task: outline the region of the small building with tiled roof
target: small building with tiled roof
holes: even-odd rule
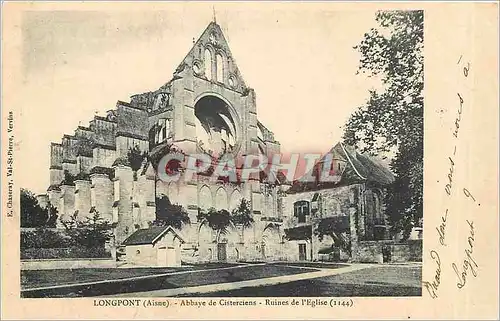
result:
[[[395,176],[382,162],[375,158],[360,153],[350,146],[342,143],[338,143],[327,153],[322,157],[310,172],[302,177],[314,177],[315,180],[307,182],[301,179],[294,181],[291,188],[288,190],[288,194],[292,194],[315,190],[319,190],[363,183],[374,185],[381,187],[386,186],[394,182]],[[325,170],[325,166],[328,166],[329,180],[322,180],[321,176]]]
[[[153,226],[145,229],[139,229],[123,241],[126,251],[126,259],[127,263],[140,266],[159,267],[177,267],[181,266],[181,246],[185,241],[177,230],[170,226],[162,227]]]
[[[338,143],[318,161],[311,171],[298,180],[294,182],[287,192],[284,207],[285,212],[292,213],[284,223],[284,230],[285,237],[288,241],[283,246],[286,260],[322,260],[331,253],[336,253],[334,260],[369,261],[378,261],[381,253],[371,253],[369,258],[365,258],[360,245],[364,242],[388,241],[391,237],[389,222],[383,202],[387,186],[394,182],[395,177],[387,167],[377,159],[357,152],[353,147]],[[320,239],[316,234],[317,229],[330,231]],[[311,179],[302,179],[306,177]]]

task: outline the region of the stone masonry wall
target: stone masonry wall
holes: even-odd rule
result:
[[[52,143],[51,142],[50,159],[50,168],[61,169],[62,169],[63,153],[63,149],[62,144]]]
[[[132,200],[134,180],[133,179],[133,173],[130,167],[120,165],[115,167],[115,182],[118,186],[115,185],[114,193],[119,193],[119,198],[117,206],[118,208],[118,224],[116,228],[116,235],[115,235],[117,244],[120,244],[123,240],[134,232],[134,225],[132,211],[133,204]]]
[[[83,221],[86,218],[91,216],[90,212],[91,204],[91,182],[86,180],[75,180],[75,211],[78,211],[78,219]]]
[[[137,206],[137,214],[134,218],[134,227],[137,223],[141,228],[147,228],[149,222],[153,222],[156,216],[155,211],[155,207],[150,205],[155,203],[154,190],[154,179],[150,179],[143,175],[139,175],[135,183],[133,199],[134,206]]]
[[[114,149],[104,148],[101,146],[93,148],[93,163],[92,167],[106,167],[110,168],[117,157],[116,155],[116,151]]]
[[[115,145],[115,138],[117,123],[106,119],[106,118],[95,116],[93,121],[92,121],[90,126],[94,133],[94,139],[96,144],[112,147]]]
[[[412,262],[422,262],[422,240],[409,240],[403,243],[397,243],[391,240],[387,240],[385,241],[360,241],[358,245],[359,247],[359,252],[353,258],[353,262],[372,263],[389,263]]]
[[[74,207],[75,195],[74,190],[75,192],[75,186],[63,185],[59,188],[61,188],[61,194],[59,212],[59,219],[62,220],[68,220],[70,216],[74,214],[75,209]]]
[[[91,177],[92,184],[91,187],[91,204],[100,214],[102,218],[108,220],[109,222],[113,222],[113,215],[112,211],[113,201],[113,183],[106,174],[92,174]]]
[[[93,159],[92,157],[82,156],[78,156],[77,159],[77,163],[76,165],[78,174],[79,173],[86,173],[88,174],[90,169],[93,167]]]

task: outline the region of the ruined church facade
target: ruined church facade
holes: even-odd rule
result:
[[[187,154],[204,152],[213,155],[228,153],[238,156],[249,154],[274,154],[280,152],[280,144],[274,138],[273,133],[258,120],[254,90],[247,86],[237,66],[219,25],[211,22],[176,69],[171,80],[156,90],[131,96],[130,102],[118,101],[115,109],[108,111],[105,117],[95,116],[88,126],[79,126],[72,135],[64,135],[61,142],[51,144],[50,172],[50,185],[44,198],[58,209],[60,221],[75,215],[81,219],[89,215],[91,209],[97,210],[102,217],[117,224],[114,242],[117,246],[138,229],[146,228],[155,218],[155,198],[167,195],[171,203],[182,205],[188,212],[191,223],[181,229],[186,242],[183,247],[183,261],[229,261],[258,259],[275,255],[273,244],[279,245],[280,236],[275,224],[280,224],[282,212],[280,187],[270,186],[257,180],[250,180],[239,184],[210,181],[209,177],[198,176],[195,180],[166,183],[158,178],[152,164],[147,164],[134,171],[127,160],[127,154],[130,149],[136,147],[148,153],[166,144],[175,146]],[[198,209],[216,208],[231,211],[244,199],[249,201],[255,223],[249,229],[231,225],[230,231],[224,235],[218,235],[205,224],[197,221]],[[265,240],[269,240],[266,255],[261,248],[267,245]]]
[[[348,147],[338,143],[332,150],[335,157],[333,164],[338,174],[338,181],[329,186],[313,186],[288,183],[280,180],[280,184],[269,184],[260,178],[234,183],[199,175],[191,180],[180,179],[176,182],[166,182],[160,179],[153,164],[146,160],[136,169],[126,157],[134,147],[151,155],[167,146],[175,146],[186,154],[203,153],[218,156],[228,153],[238,156],[280,154],[280,145],[272,133],[258,120],[255,91],[246,85],[219,25],[211,22],[176,69],[171,80],[156,90],[131,96],[130,102],[118,101],[115,108],[108,111],[106,116],[94,116],[87,126],[78,126],[72,135],[63,135],[61,142],[51,144],[50,165],[50,184],[46,195],[39,196],[40,203],[53,205],[59,212],[59,221],[67,220],[71,215],[83,220],[94,209],[105,219],[116,224],[113,245],[118,247],[137,230],[148,228],[156,217],[156,199],[166,195],[172,204],[181,204],[187,211],[191,222],[178,231],[182,237],[181,260],[186,263],[227,261],[319,260],[325,248],[337,247],[343,254],[355,259],[360,251],[357,247],[358,241],[377,241],[387,239],[388,222],[381,202],[384,189],[393,179],[392,174]],[[249,202],[253,223],[249,228],[231,224],[226,233],[217,233],[204,221],[198,221],[199,209],[224,209],[230,212],[238,206],[243,198]],[[337,233],[320,240],[313,232],[317,227],[327,223],[336,225]]]

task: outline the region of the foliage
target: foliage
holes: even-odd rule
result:
[[[74,247],[60,248],[22,248],[20,252],[21,259],[62,259],[66,258],[70,259],[77,258],[111,258],[111,253],[102,247],[92,248],[78,247],[72,246]]]
[[[43,209],[39,204],[38,201],[33,193],[26,189],[21,188],[20,199],[20,203],[21,215],[20,219],[21,227],[55,227],[56,222],[57,218],[57,209],[49,204],[47,208]]]
[[[93,155],[93,148],[95,144],[95,141],[90,138],[86,137],[79,137],[75,144],[76,154],[77,156],[81,156],[92,157]]]
[[[156,197],[156,219],[153,223],[154,226],[171,226],[177,229],[181,229],[183,225],[191,223],[187,211],[180,205],[176,204],[172,204],[167,196],[163,195],[161,198]]]
[[[243,228],[247,228],[251,226],[255,222],[251,214],[249,203],[246,199],[242,199],[238,207],[233,210],[232,213],[224,209],[217,210],[213,207],[206,211],[199,208],[197,218],[199,222],[204,222],[212,229],[217,232],[217,237],[222,234],[228,234],[228,229],[231,225],[234,226],[239,225]]]
[[[85,180],[90,181],[90,175],[86,173],[82,172],[80,172],[74,176],[74,180]]]
[[[183,151],[174,145],[163,142],[156,146],[151,150],[149,154],[147,154],[148,161],[153,167],[155,171],[158,170],[159,163],[164,156],[168,154],[176,154],[183,158],[184,156]],[[182,171],[182,167],[181,162],[174,157],[170,159],[165,168],[166,175],[171,175],[176,174]]]
[[[329,236],[334,240],[334,245],[343,248],[347,253],[351,253],[351,246],[350,242],[347,237],[342,236],[346,236],[349,231],[349,220],[347,216],[340,216],[338,217],[331,217],[323,219],[318,223],[318,225],[314,231],[314,234],[318,236],[319,240],[322,241],[325,236]]]
[[[289,240],[311,240],[312,236],[311,226],[309,225],[303,225],[296,227],[292,228],[284,229],[286,239]]]
[[[95,174],[104,174],[108,176],[110,180],[113,180],[115,176],[115,172],[113,168],[104,167],[98,166],[94,166],[89,172],[90,175]]]
[[[127,155],[127,159],[130,165],[130,166],[134,173],[134,180],[138,179],[137,178],[137,172],[141,167],[145,158],[147,158],[147,153],[145,152],[141,152],[141,151],[138,145],[133,146],[135,147],[129,149]]]
[[[227,234],[228,228],[232,223],[231,219],[231,215],[228,211],[223,209],[221,210],[217,210],[212,207],[208,211],[204,211],[200,209],[198,213],[197,218],[199,222],[206,222],[210,228],[218,232],[218,234]]]
[[[64,178],[61,182],[61,185],[65,185],[74,186],[75,184],[74,182],[76,178],[76,176],[72,174],[67,170],[64,170]]]
[[[344,137],[345,142],[371,154],[384,156],[388,152],[394,153],[390,166],[396,177],[396,181],[388,188],[389,192],[385,200],[389,216],[395,232],[404,231],[405,237],[409,235],[413,226],[421,220],[423,212],[422,204],[423,194],[423,88],[424,80],[423,57],[423,11],[381,11],[375,16],[380,28],[370,30],[364,37],[359,46],[355,47],[362,54],[358,72],[366,73],[370,76],[379,76],[384,86],[382,91],[370,91],[370,99],[351,116],[345,128]]]
[[[45,227],[51,228],[55,228],[57,223],[58,215],[57,216],[58,211],[55,207],[50,204],[49,204],[48,208],[44,210],[48,211],[49,215],[48,219],[45,225]]]
[[[20,241],[20,245],[21,249],[32,248],[65,248],[71,246],[72,242],[70,238],[63,232],[57,230],[44,228],[38,228],[35,230],[21,230]]]
[[[348,225],[346,229],[344,221],[339,220],[338,217],[329,217],[331,218],[322,219],[318,224],[318,225],[314,231],[314,234],[318,236],[319,240],[322,241],[325,236],[329,236],[333,238],[337,242],[339,239],[338,235],[343,232],[348,231]]]
[[[73,245],[86,247],[87,248],[91,248],[104,247],[105,243],[113,238],[113,230],[116,226],[116,223],[111,223],[101,217],[99,213],[95,208],[91,208],[90,213],[93,214],[89,217],[85,217],[83,220],[79,220],[77,211],[67,220],[61,221],[66,230],[66,232],[71,239]]]
[[[242,199],[238,207],[233,210],[231,219],[235,225],[241,225],[245,228],[249,228],[254,222],[254,220],[251,214],[249,201],[245,200],[247,199]]]

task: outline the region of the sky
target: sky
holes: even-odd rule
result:
[[[29,168],[33,175],[19,175],[19,185],[38,193],[44,193],[49,184],[50,142],[59,142],[63,134],[72,134],[78,125],[86,126],[93,117],[115,107],[117,100],[128,101],[133,94],[155,90],[171,79],[174,70],[213,18],[213,6],[205,3],[190,4],[178,3],[151,8],[110,7],[81,11],[28,11],[24,13],[21,26],[22,36],[22,95],[18,98],[19,112],[17,121],[19,148],[16,158],[17,168]],[[326,152],[341,139],[343,126],[351,113],[366,101],[369,89],[377,86],[377,81],[362,75],[356,75],[360,57],[353,47],[361,41],[365,32],[376,26],[374,10],[337,10],[335,6],[274,3],[257,7],[250,4],[218,3],[215,7],[216,20],[222,29],[246,84],[255,90],[257,98],[257,112],[259,120],[272,131],[285,152]]]

